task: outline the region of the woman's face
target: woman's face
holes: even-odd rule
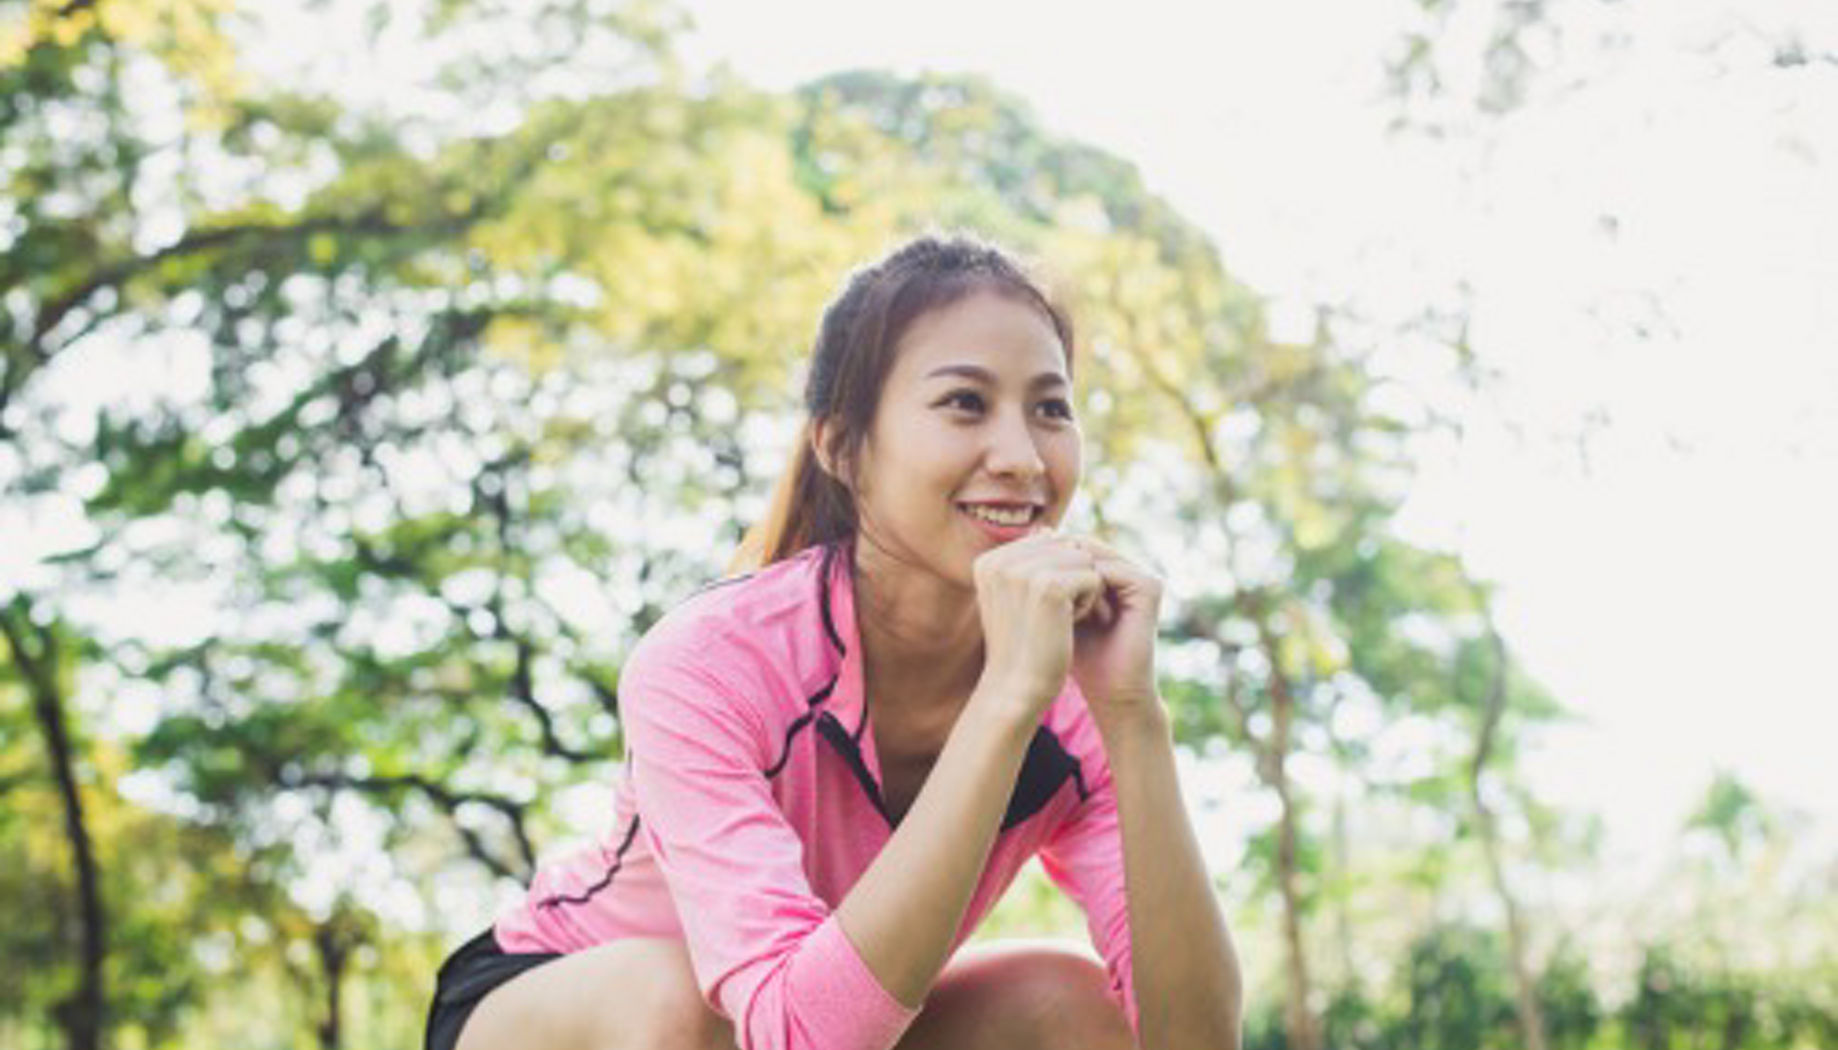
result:
[[[1065,351],[1048,319],[1032,306],[986,289],[919,316],[903,334],[862,452],[856,503],[863,541],[965,587],[974,587],[972,564],[981,552],[1062,520],[1081,474],[1082,434],[1073,414]]]

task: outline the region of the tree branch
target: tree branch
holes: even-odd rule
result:
[[[533,684],[533,647],[527,639],[519,636],[514,639],[516,658],[509,685],[509,692],[512,699],[531,712],[537,722],[544,752],[577,763],[600,761],[601,756],[572,748],[561,740],[556,729],[553,714],[535,698]]]
[[[1493,658],[1487,695],[1485,699],[1482,723],[1477,732],[1477,742],[1470,766],[1470,778],[1474,788],[1476,805],[1482,808],[1479,793],[1480,780],[1491,753],[1505,706],[1506,653],[1504,644],[1482,599],[1482,607],[1486,628],[1486,635]]]
[[[384,221],[381,209],[373,209],[354,218],[326,217],[310,219],[289,227],[255,224],[227,226],[193,232],[174,243],[151,254],[119,260],[102,266],[75,287],[52,300],[39,315],[27,343],[28,348],[40,365],[49,360],[50,354],[44,347],[44,339],[74,309],[99,291],[117,286],[136,275],[170,260],[217,248],[247,238],[274,238],[284,240],[297,240],[316,233],[340,230],[377,233],[400,232],[403,228]]]
[[[290,772],[284,766],[275,778],[282,786],[291,788],[318,787],[333,790],[351,790],[362,794],[389,795],[408,790],[418,792],[442,808],[466,842],[470,853],[497,873],[525,881],[535,869],[535,851],[524,827],[527,805],[500,796],[482,792],[455,790],[419,774],[377,775],[361,776],[340,772]],[[508,824],[522,861],[521,870],[513,870],[489,854],[475,832],[459,822],[455,813],[459,807],[467,804],[483,805],[501,814]]]
[[[583,673],[578,676],[588,685],[598,703],[604,711],[616,719],[620,718],[619,702],[616,690],[592,675]]]

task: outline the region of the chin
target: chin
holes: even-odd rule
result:
[[[974,559],[964,560],[960,565],[951,566],[952,571],[939,574],[950,583],[970,592],[975,592]]]
[[[949,584],[970,591],[975,591],[974,563],[984,551],[973,544],[965,544],[953,536],[955,542],[923,551],[919,560],[936,576]]]

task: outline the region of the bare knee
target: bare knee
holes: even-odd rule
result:
[[[1135,1046],[1125,1014],[1108,993],[1108,978],[1101,964],[1086,955],[1050,946],[996,946],[968,953],[948,966],[899,1050],[915,1050],[1029,1047],[1047,1050],[1121,1050]]]
[[[1126,1016],[1108,993],[1108,977],[1100,963],[1068,952],[1041,951],[1017,959],[1004,976],[1033,1045],[1054,1050],[1081,1050],[1133,1046]]]

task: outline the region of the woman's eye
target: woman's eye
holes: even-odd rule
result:
[[[978,414],[987,408],[984,397],[974,391],[962,390],[950,393],[937,403],[941,406],[946,406]],[[1067,400],[1059,398],[1050,398],[1038,403],[1037,408],[1045,412],[1048,416],[1061,420],[1072,420],[1074,413],[1071,405]]]
[[[939,404],[963,408],[973,411],[980,411],[983,407],[983,400],[981,396],[971,391],[955,391],[945,397]]]

